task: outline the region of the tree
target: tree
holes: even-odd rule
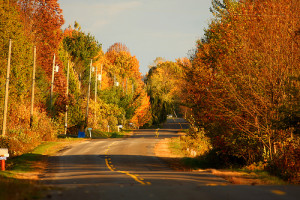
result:
[[[56,65],[62,66],[61,58],[58,57],[60,44],[63,38],[61,27],[64,23],[62,11],[57,0],[21,0],[17,2],[22,12],[23,21],[26,25],[25,29],[27,34],[31,35],[31,41],[37,48],[37,63],[45,72],[49,84],[51,81],[52,73],[53,57],[56,53]],[[66,79],[64,74],[61,69],[55,76],[54,90],[56,98],[55,107],[58,112],[57,113],[64,111],[65,105],[65,101]]]
[[[47,116],[45,110],[46,95],[48,87],[45,71],[39,67],[37,67],[36,76],[36,83],[34,111],[32,125],[30,128],[30,99],[31,95],[30,90],[32,82],[33,48],[34,35],[28,31],[23,12],[20,8],[19,1],[5,0],[0,2],[0,16],[1,20],[0,27],[0,65],[1,63],[0,73],[2,77],[6,77],[6,71],[8,51],[8,45],[10,38],[12,41],[12,48],[11,67],[9,91],[9,96],[7,133],[7,137],[0,137],[0,147],[8,148],[11,156],[16,156],[29,151],[36,147],[43,140],[49,140],[53,138],[57,132],[55,125],[52,122]],[[0,93],[3,94],[3,90],[4,80],[0,80]],[[0,96],[1,110],[3,109],[3,95]]]
[[[286,152],[283,144],[290,145],[292,133],[297,134],[298,125],[299,97],[299,63],[297,59],[299,52],[299,46],[296,42],[295,38],[298,29],[296,25],[299,21],[295,13],[299,12],[299,3],[295,1],[288,1],[284,0],[276,1],[269,0],[265,1],[252,1],[224,1],[223,7],[217,0],[213,5],[216,19],[212,21],[205,33],[205,38],[197,42],[198,48],[192,58],[192,68],[186,68],[185,78],[187,85],[184,98],[185,104],[192,108],[194,118],[198,126],[204,127],[211,138],[215,148],[225,155],[235,156],[243,159],[249,163],[260,160],[272,160],[282,152]]]
[[[125,114],[124,118],[129,121],[133,123],[137,126],[141,126],[150,120],[149,115],[149,103],[147,95],[145,91],[144,84],[142,80],[141,74],[139,71],[139,63],[135,56],[131,55],[128,48],[124,44],[118,43],[114,43],[108,50],[105,55],[105,57],[108,62],[109,63],[105,64],[104,71],[106,71],[106,75],[110,80],[110,86],[106,90],[102,92],[102,96],[105,100],[105,102],[110,103],[116,104],[123,109]],[[119,86],[116,86],[118,82]]]
[[[178,99],[180,84],[181,68],[176,63],[168,61],[163,62],[159,62],[156,67],[151,67],[146,78],[147,90],[148,94],[150,97],[152,115],[154,124],[158,124],[165,121],[167,117],[167,115],[173,113],[175,105],[179,103],[179,97]]]

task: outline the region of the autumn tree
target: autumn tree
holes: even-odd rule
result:
[[[49,84],[51,81],[52,73],[52,69],[54,54],[56,54],[56,59],[55,64],[61,66],[62,66],[62,62],[59,56],[59,52],[60,44],[63,38],[61,27],[64,23],[62,11],[57,0],[21,0],[17,2],[22,12],[23,21],[26,24],[25,29],[27,34],[31,35],[31,41],[37,48],[37,64],[42,68],[45,73]],[[58,70],[60,71],[55,74],[55,84],[54,90],[56,99],[54,108],[55,108],[57,114],[64,111],[65,105],[66,104],[65,99],[66,81],[65,76],[62,70]],[[46,104],[43,102],[44,106]]]
[[[57,132],[54,125],[50,119],[46,114],[45,110],[46,94],[48,90],[47,78],[44,70],[37,66],[36,77],[35,100],[32,126],[30,128],[30,104],[32,77],[33,55],[33,34],[27,31],[26,25],[24,18],[23,12],[20,8],[18,1],[12,1],[6,0],[0,2],[0,16],[1,20],[0,25],[0,60],[1,66],[0,71],[1,77],[6,77],[6,70],[8,54],[8,46],[10,38],[12,42],[11,71],[10,72],[9,99],[8,103],[7,132],[7,137],[0,137],[0,147],[8,148],[11,156],[15,156],[31,150],[39,144],[43,140],[53,139]],[[0,96],[1,110],[3,110],[4,86],[4,78],[0,82]]]
[[[147,90],[149,97],[150,95],[151,109],[154,124],[158,124],[165,121],[168,114],[173,114],[175,107],[179,104],[179,100],[180,100],[178,96],[180,88],[180,84],[182,71],[180,66],[175,63],[170,61],[166,61],[162,62],[161,59],[155,59],[157,60],[153,63],[157,63],[157,65],[151,67],[146,78]]]
[[[261,160],[274,161],[279,155],[286,154],[287,146],[293,146],[294,156],[298,148],[296,144],[299,127],[299,120],[297,116],[299,111],[299,45],[296,41],[299,24],[299,19],[296,14],[299,10],[299,1],[278,0],[256,1],[244,1],[214,1],[213,8],[216,17],[210,24],[203,39],[197,43],[198,49],[192,57],[192,67],[185,72],[187,84],[185,102],[192,109],[195,122],[199,127],[204,127],[212,139],[213,145],[222,154],[241,158],[248,163]]]
[[[135,126],[141,126],[150,120],[149,115],[149,100],[145,91],[145,86],[142,80],[141,74],[139,71],[139,63],[136,57],[131,55],[128,48],[124,44],[118,43],[114,43],[108,50],[105,55],[106,60],[110,61],[104,67],[106,74],[109,79],[109,83],[110,87],[103,91],[102,94],[107,103],[112,103],[116,104],[125,111],[125,119],[135,124]]]
[[[70,126],[75,128],[80,128],[83,126],[87,126],[85,123],[85,111],[86,105],[87,91],[89,80],[90,64],[96,63],[103,53],[102,51],[101,44],[96,40],[94,36],[89,33],[87,34],[83,31],[81,29],[80,25],[75,21],[73,29],[71,26],[64,30],[64,37],[62,43],[63,48],[67,53],[70,57],[67,57],[72,64],[71,71],[70,83],[69,106],[69,115]],[[92,81],[91,85],[94,85],[95,81],[94,75],[91,79]],[[66,66],[67,61],[63,64]]]

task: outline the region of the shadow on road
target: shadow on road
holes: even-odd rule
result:
[[[91,185],[98,184],[102,185],[113,184],[140,184],[131,178],[119,172],[120,171],[125,171],[131,174],[137,174],[145,180],[153,184],[186,184],[201,184],[205,185],[210,184],[222,185],[228,183],[224,179],[214,176],[206,172],[201,173],[197,172],[197,173],[177,171],[172,170],[164,165],[161,160],[156,157],[152,156],[128,155],[73,155],[71,156],[57,156],[51,157],[50,163],[47,173],[41,178],[41,182],[45,184],[55,184],[56,186],[63,185]],[[108,156],[114,170],[110,171],[105,164],[105,160]],[[61,162],[65,162],[62,166]]]

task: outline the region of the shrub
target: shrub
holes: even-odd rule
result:
[[[270,161],[266,169],[271,173],[282,178],[287,181],[291,182],[292,183],[299,184],[300,182],[300,150],[299,141],[292,141],[287,145],[285,145],[285,148],[280,149],[277,153],[275,157]]]
[[[18,105],[14,105],[13,110],[10,110],[8,118],[7,131],[6,136],[0,136],[0,148],[9,148],[9,153],[11,157],[18,156],[24,153],[31,151],[43,141],[54,140],[57,133],[56,130],[56,126],[54,122],[48,117],[45,111],[41,110],[35,110],[31,129],[30,127],[30,115],[29,108],[24,102]]]
[[[187,134],[186,135],[181,137],[181,142],[183,150],[186,151],[187,155],[194,157],[203,155],[212,149],[211,142],[210,144],[210,140],[208,137],[207,138],[203,129],[199,130],[197,128],[193,127],[191,127],[187,132]]]

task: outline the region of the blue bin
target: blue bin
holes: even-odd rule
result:
[[[80,132],[79,130],[78,134],[78,138],[85,138],[85,132]]]

